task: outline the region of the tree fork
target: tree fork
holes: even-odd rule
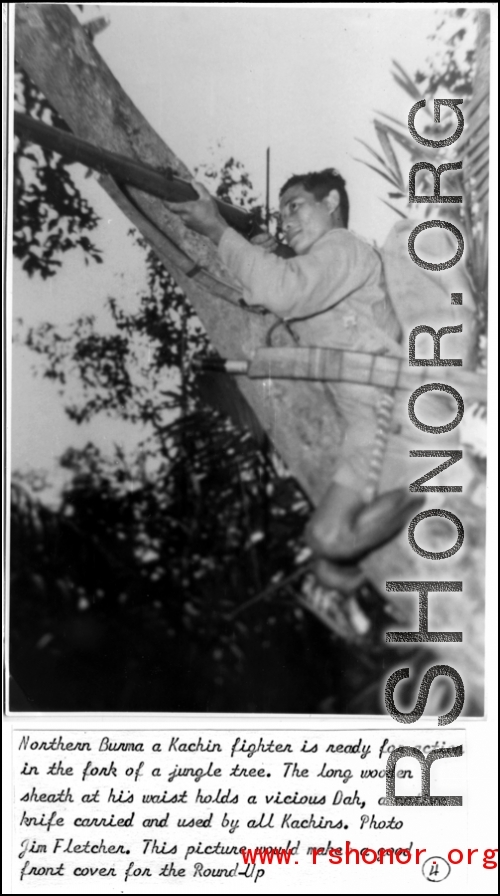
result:
[[[181,179],[192,180],[190,172],[158,135],[128,97],[67,6],[52,4],[19,4],[16,8],[15,52],[17,61],[67,123],[74,134],[103,148],[160,169],[172,169]],[[241,294],[233,279],[219,260],[215,249],[207,239],[187,229],[178,218],[167,210],[162,200],[130,187],[129,194],[118,204],[144,236],[186,295],[203,323],[214,346],[224,357],[249,358],[257,347],[264,344],[266,334],[275,318],[271,314],[261,317],[229,304],[227,299],[237,303]],[[336,449],[341,440],[342,426],[331,399],[322,385],[284,382],[270,386],[241,378],[238,385],[295,477],[315,504],[319,500],[331,479]],[[186,276],[181,267],[182,255],[214,276],[221,282],[215,293],[199,284],[204,275]],[[116,198],[117,188],[109,178],[101,178],[102,186]],[[145,221],[149,224],[146,234],[140,224]]]
[[[77,136],[103,148],[160,169],[172,169],[181,179],[192,180],[190,172],[161,139],[123,90],[67,6],[53,4],[17,4],[16,10],[15,52],[19,63]],[[181,221],[166,209],[163,201],[132,188],[125,194],[110,177],[102,177],[101,184],[121,210],[138,229],[185,293],[206,329],[214,346],[222,356],[237,359],[250,359],[257,348],[265,344],[266,334],[275,319],[271,314],[264,316],[247,313],[236,304],[241,294],[210,241],[185,228]],[[239,387],[294,476],[313,503],[318,503],[331,481],[336,454],[342,440],[344,425],[335,407],[335,388],[323,383],[280,380],[270,381],[236,377]],[[417,580],[422,574],[422,560],[408,547],[406,531],[391,542],[368,556],[363,562],[366,572],[383,594],[386,579],[396,579],[402,575]],[[382,490],[391,489],[391,471],[387,462],[382,469]],[[292,344],[284,328],[280,328],[280,345]],[[399,451],[407,452],[410,446],[401,435]],[[388,602],[400,613],[400,602],[388,596]],[[307,323],[303,323],[303,345],[308,346]],[[217,286],[207,287],[207,276],[218,278]],[[397,419],[407,416],[405,407],[395,411]]]

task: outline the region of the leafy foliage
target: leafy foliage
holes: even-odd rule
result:
[[[296,711],[341,710],[374,677],[375,665],[368,657],[355,656],[339,642],[334,650],[328,631],[296,606],[294,591],[286,587],[266,599],[244,607],[271,582],[277,585],[296,569],[297,548],[308,507],[291,479],[278,477],[271,459],[256,452],[249,434],[237,433],[218,415],[197,414],[169,426],[170,460],[143,451],[130,464],[122,454],[108,460],[90,445],[83,451],[68,451],[63,461],[73,477],[56,512],[29,498],[22,484],[15,484],[12,520],[12,673],[32,709],[207,711]],[[351,672],[347,686],[338,687],[347,668]]]
[[[13,246],[14,256],[22,261],[22,267],[30,277],[36,272],[44,279],[54,275],[62,263],[61,257],[70,250],[78,248],[83,250],[86,264],[90,258],[100,264],[103,255],[88,236],[97,226],[99,219],[76,185],[62,157],[16,136],[16,150],[14,156],[14,191]],[[16,108],[63,130],[68,130],[67,125],[31,81],[24,71],[16,66],[15,79],[15,100]]]
[[[251,180],[242,163],[236,160],[232,156],[221,166],[214,164],[203,164],[194,169],[197,175],[201,175],[208,180],[211,185],[213,195],[224,201],[258,213],[261,209],[254,194]]]
[[[11,531],[11,670],[18,688],[12,707],[39,710],[303,712],[382,711],[380,679],[384,669],[385,649],[367,641],[354,650],[346,640],[334,637],[296,602],[304,576],[302,530],[311,508],[260,432],[258,444],[250,430],[236,427],[227,413],[251,423],[236,401],[230,379],[213,374],[210,382],[193,371],[191,359],[210,349],[207,336],[179,288],[143,243],[148,284],[132,313],[118,297],[108,301],[113,331],[100,332],[93,317],[84,316],[65,331],[49,323],[27,332],[26,342],[43,360],[45,372],[64,391],[68,414],[78,423],[107,414],[141,430],[141,441],[130,454],[119,448],[105,457],[91,443],[83,450],[68,449],[61,463],[70,476],[57,509],[50,509],[28,493],[28,483],[18,477],[14,485]],[[71,179],[62,160],[20,144],[16,166],[16,215],[15,252],[29,275],[53,276],[65,252],[79,245],[90,259],[102,257],[87,236],[99,222]],[[411,151],[401,125],[384,116],[375,123],[381,151],[369,150],[398,200],[405,192],[396,150]],[[247,173],[233,158],[220,169],[204,166],[219,198],[260,211]],[[25,110],[59,126],[65,125],[20,72],[19,101]],[[419,90],[399,67],[395,73],[408,92]]]
[[[378,113],[374,121],[375,132],[382,152],[359,140],[377,164],[359,159],[392,187],[384,203],[403,218],[407,217],[407,210],[416,208],[408,203],[408,182],[402,172],[418,161],[428,161],[436,167],[443,162],[462,161],[462,170],[447,172],[443,181],[446,194],[463,196],[462,204],[448,204],[440,209],[440,216],[455,223],[463,234],[468,249],[467,265],[476,304],[480,336],[484,336],[486,328],[488,265],[488,172],[489,132],[488,83],[478,87],[476,75],[479,63],[477,49],[467,45],[466,37],[470,38],[471,28],[484,23],[473,10],[458,9],[449,11],[438,27],[437,34],[458,19],[461,23],[442,44],[442,53],[435,52],[426,72],[418,71],[412,79],[398,62],[394,62],[393,78],[414,102],[426,98],[426,105],[419,113],[418,126],[422,136],[438,141],[453,131],[455,115],[451,110],[442,112],[440,123],[433,122],[433,101],[436,96],[452,96],[464,99],[463,111],[466,125],[463,137],[452,147],[428,149],[410,138],[406,124],[383,112]],[[432,172],[421,169],[418,173],[418,191],[422,195],[434,194]],[[431,213],[432,205],[419,205],[426,215]],[[399,163],[398,152],[406,155],[404,167]]]
[[[12,537],[12,672],[28,707],[40,709],[203,711],[309,711],[341,709],[372,679],[375,667],[338,641],[334,652],[331,634],[297,604],[296,597],[304,576],[302,531],[310,510],[307,500],[281,465],[227,376],[196,374],[190,360],[211,349],[206,334],[180,289],[140,238],[135,236],[145,253],[147,284],[132,313],[118,297],[107,300],[113,327],[101,333],[93,317],[84,315],[66,329],[47,323],[27,331],[24,342],[42,359],[45,376],[57,382],[65,397],[67,414],[79,424],[106,414],[141,429],[142,439],[129,456],[120,448],[106,458],[90,443],[83,451],[68,450],[60,462],[70,476],[57,511],[28,496],[33,484],[18,478],[13,494]],[[205,170],[217,196],[259,211],[250,180],[243,167],[230,158],[220,172]],[[352,670],[349,687],[340,689],[337,683],[348,666]]]

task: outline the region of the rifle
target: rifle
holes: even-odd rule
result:
[[[158,198],[173,202],[184,202],[196,200],[198,196],[191,183],[179,177],[170,168],[162,171],[151,166],[122,155],[97,147],[67,131],[52,127],[23,113],[14,112],[14,131],[21,138],[38,144],[44,148],[57,153],[73,162],[78,162],[101,173],[111,175],[118,183],[134,187]],[[248,238],[264,230],[257,224],[255,215],[214,197],[219,213],[230,226]],[[277,253],[283,257],[290,257],[295,254],[288,246],[278,246]]]

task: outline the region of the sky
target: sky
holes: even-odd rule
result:
[[[406,121],[411,101],[390,76],[391,60],[396,59],[411,73],[424,64],[433,47],[427,38],[440,20],[434,8],[353,9],[331,8],[248,8],[184,7],[154,8],[142,7],[101,7],[111,20],[110,27],[98,37],[98,48],[128,94],[167,143],[191,168],[210,158],[210,152],[222,141],[222,157],[232,155],[245,164],[259,192],[265,193],[265,148],[271,147],[271,200],[276,205],[279,187],[291,174],[333,166],[339,169],[347,181],[353,212],[352,228],[368,236],[382,239],[394,220],[392,213],[371,200],[375,191],[383,193],[381,182],[353,158],[364,153],[355,137],[374,143],[373,117],[378,108]]]
[[[261,198],[265,192],[265,153],[271,147],[271,204],[276,207],[279,187],[291,174],[335,166],[346,179],[351,207],[350,228],[381,245],[397,217],[379,199],[386,195],[385,182],[355,159],[369,157],[356,138],[376,146],[373,118],[377,109],[404,121],[413,102],[391,77],[391,60],[399,61],[411,76],[424,65],[436,46],[429,40],[443,14],[434,4],[346,7],[251,6],[93,5],[86,4],[83,19],[105,14],[110,25],[95,40],[96,47],[133,101],[165,141],[191,169],[205,162],[224,162],[230,155],[244,164]],[[76,252],[66,256],[60,275],[45,282],[28,278],[15,262],[13,282],[13,314],[28,327],[47,321],[66,325],[82,314],[95,314],[100,326],[109,326],[104,300],[111,295],[131,304],[144,279],[142,256],[131,248],[126,234],[130,226],[92,178],[80,183],[102,220],[94,240],[105,253],[105,265],[85,265]],[[53,383],[43,378],[37,358],[19,343],[13,348],[12,437],[12,468],[57,470],[57,459],[68,445],[80,447],[92,440],[106,452],[116,443],[134,445],[138,434],[113,419],[77,427],[64,416],[64,400]]]

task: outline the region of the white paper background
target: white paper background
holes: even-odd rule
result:
[[[462,761],[466,768],[465,805],[463,809],[405,809],[407,815],[417,817],[420,812],[433,813],[427,824],[428,848],[434,843],[447,843],[446,834],[450,816],[456,813],[465,817],[465,847],[484,849],[496,846],[496,832],[493,828],[496,814],[496,643],[497,590],[494,579],[496,551],[496,515],[492,497],[496,492],[496,472],[494,463],[490,463],[488,484],[490,493],[487,562],[487,671],[486,682],[487,714],[484,720],[459,720],[458,725],[466,731],[467,754]],[[425,892],[430,885],[404,868],[373,871],[364,866],[348,869],[339,866],[323,872],[317,867],[298,872],[293,869],[268,871],[261,886],[268,892],[276,893],[301,890],[305,892],[331,892],[335,887],[344,892],[401,892],[405,887],[411,892]],[[31,717],[24,719],[3,719],[5,749],[3,801],[6,821],[4,832],[4,892],[44,892],[39,882],[35,889],[17,889],[10,883],[10,864],[18,848],[18,841],[12,837],[13,783],[11,760],[12,729],[98,730],[103,723],[97,717]],[[264,729],[293,728],[310,736],[313,729],[327,734],[333,740],[335,731],[348,727],[360,732],[367,726],[381,731],[387,729],[387,719],[280,717],[243,717],[231,716],[230,729],[253,729],[257,737]],[[228,729],[228,719],[219,717],[165,716],[133,717],[114,717],[106,719],[106,730],[134,728],[173,730]],[[159,85],[154,89],[146,83],[141,97],[136,98],[124,74],[130,67],[126,52],[109,63],[148,118],[169,140],[171,128],[156,119],[162,108],[162,91],[167,90],[167,85]],[[496,892],[496,872],[484,871],[478,863],[469,868],[454,869],[448,880],[440,884],[443,892],[485,893]],[[203,155],[190,158],[187,151],[192,115],[184,115],[186,134],[179,130],[177,140],[172,139],[173,148],[190,164],[198,162]],[[488,457],[496,460],[493,419],[496,405],[492,374],[490,381],[490,439]],[[490,333],[496,332],[497,292],[496,269],[491,274]],[[209,892],[241,892],[253,883],[236,891],[232,880],[227,887],[219,880],[207,880],[202,881],[202,888]],[[278,182],[290,146],[275,149],[276,178]],[[496,7],[487,6],[492,10],[492,55],[496,67],[497,51]],[[195,880],[187,877],[185,885],[168,884],[162,891],[185,892],[195,888]],[[496,247],[496,183],[492,182],[492,244]],[[105,890],[105,881],[101,878],[94,892],[127,892],[126,888]],[[441,734],[436,721],[424,718],[426,726],[431,726],[436,737]],[[259,147],[251,145],[253,137],[250,132],[242,135],[250,145],[249,153],[256,153]],[[397,4],[414,13],[425,4]],[[401,49],[396,34],[389,34],[395,53]],[[149,892],[146,886],[129,885],[129,892]],[[401,727],[393,728],[395,739],[405,741]],[[496,361],[496,344],[492,339],[491,362]],[[492,143],[492,160],[497,159],[497,145]],[[79,892],[76,888],[65,883],[65,892]],[[294,167],[301,168],[300,155],[292,161]],[[494,87],[492,109],[496,109],[496,91]],[[412,731],[409,743],[413,742],[417,732]],[[295,49],[300,61],[300,43]],[[263,145],[267,145],[267,134],[263,134]],[[194,6],[185,15],[194,15]],[[150,108],[143,101],[149,96]],[[85,883],[84,891],[90,890],[90,884]],[[134,77],[140,87],[136,69]],[[46,891],[54,892],[52,884]],[[339,115],[339,129],[343,125]],[[491,257],[496,261],[496,250]]]

